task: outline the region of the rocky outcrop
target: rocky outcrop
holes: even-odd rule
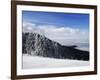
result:
[[[66,59],[72,59],[85,60],[89,60],[89,53],[88,51],[84,51],[76,49],[75,47],[77,47],[76,45],[72,46],[64,46],[58,43],[47,38],[43,35],[41,35],[37,33],[23,33],[22,36],[23,36],[22,38],[23,44],[22,48],[23,54],[26,53],[32,55],[38,56],[49,57],[53,58]]]

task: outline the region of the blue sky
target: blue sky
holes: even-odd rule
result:
[[[52,12],[44,12],[28,11],[24,11],[22,12],[23,26],[23,32],[36,32],[44,35],[48,38],[54,41],[58,42],[63,45],[77,45],[78,47],[79,48],[83,50],[89,50],[89,14],[84,14],[80,13],[82,14],[77,13],[79,14],[73,13],[62,13],[58,12],[60,13]]]
[[[87,29],[89,28],[89,14],[80,14],[76,13],[78,14],[74,13],[62,13],[48,12],[43,12],[29,11],[23,11],[23,21],[25,22],[29,22],[39,24],[48,24],[55,25],[59,27],[60,26],[66,27],[67,26],[74,28]]]

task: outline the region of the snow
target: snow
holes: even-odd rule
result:
[[[67,67],[78,67],[85,66],[89,66],[89,61],[73,60],[67,59],[60,59],[50,58],[37,56],[33,56],[24,54],[23,57],[22,65],[23,63],[22,67],[23,69],[27,69],[38,68],[54,68]]]

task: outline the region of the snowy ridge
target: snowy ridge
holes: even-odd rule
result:
[[[47,38],[43,35],[41,35],[37,33],[23,33],[23,53],[25,53],[36,56],[50,57],[54,58],[63,59],[72,59],[85,60],[89,60],[89,53],[88,51],[84,51],[76,49],[77,48],[74,48],[78,46],[64,46],[58,43]]]

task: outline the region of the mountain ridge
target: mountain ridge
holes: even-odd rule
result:
[[[81,50],[74,48],[77,47],[76,45],[70,46],[61,45],[61,44],[50,39],[49,39],[43,35],[41,35],[37,33],[22,33],[22,42],[23,40],[22,47],[22,51],[23,55],[25,53],[35,56],[39,56],[48,57],[62,59],[70,59],[85,60],[89,60],[89,53],[90,52]]]

